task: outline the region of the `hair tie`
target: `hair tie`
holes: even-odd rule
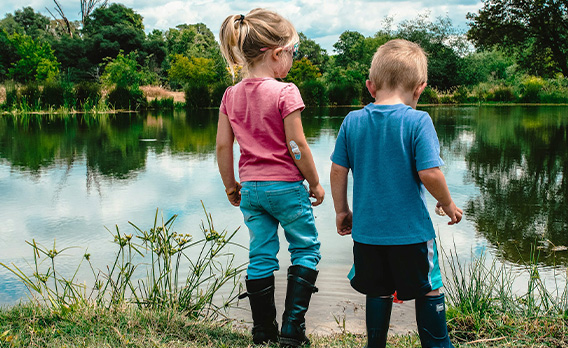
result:
[[[240,16],[241,17],[236,20],[239,21],[243,22],[245,18],[245,16],[241,14]]]

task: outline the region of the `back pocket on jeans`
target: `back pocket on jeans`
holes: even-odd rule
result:
[[[284,224],[293,222],[301,216],[303,211],[302,202],[302,194],[305,194],[305,188],[301,185],[293,187],[279,190],[266,191],[266,196],[270,205],[271,210],[274,217]]]

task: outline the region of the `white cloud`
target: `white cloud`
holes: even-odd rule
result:
[[[442,2],[436,0],[408,1],[388,0],[384,1],[370,0],[294,0],[290,1],[280,0],[239,2],[230,0],[199,0],[195,1],[179,0],[157,2],[149,0],[128,0],[119,2],[143,15],[145,28],[148,32],[154,29],[165,30],[181,24],[204,23],[217,36],[220,25],[227,16],[234,14],[246,14],[253,8],[262,7],[274,10],[291,20],[297,30],[302,32],[328,50],[329,53],[333,53],[332,45],[336,42],[342,32],[349,30],[358,31],[367,37],[373,35],[383,27],[383,21],[386,16],[394,17],[394,26],[401,21],[415,18],[418,14],[429,11],[432,18],[449,15],[455,27],[467,29],[465,16],[469,12],[476,12],[482,5],[480,0],[450,0]],[[0,12],[11,13],[26,6],[30,6],[45,15],[49,15],[44,7],[52,9],[56,5],[50,0],[28,0],[17,4],[13,2],[3,2],[0,6]],[[79,0],[61,0],[60,3],[69,19],[79,19]]]

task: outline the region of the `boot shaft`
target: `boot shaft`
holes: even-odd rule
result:
[[[417,325],[422,347],[437,348],[454,348],[449,338],[447,327],[445,311],[445,299],[443,294],[436,296],[424,296],[415,300],[416,316]]]

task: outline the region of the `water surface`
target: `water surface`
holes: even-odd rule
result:
[[[109,230],[117,226],[128,234],[133,232],[128,220],[143,228],[151,227],[157,207],[166,218],[178,213],[175,229],[182,233],[200,234],[199,226],[204,217],[201,200],[212,215],[216,228],[234,230],[241,226],[235,241],[246,246],[248,237],[240,211],[227,202],[214,155],[217,110],[200,110],[102,116],[94,118],[82,117],[0,116],[0,262],[24,267],[33,260],[31,250],[25,242],[33,239],[46,246],[77,246],[60,259],[59,272],[72,271],[86,248],[96,266],[102,268],[114,260],[116,250]],[[464,220],[457,226],[447,226],[447,218],[434,215],[435,201],[429,196],[429,208],[442,247],[466,258],[484,253],[504,263],[521,265],[530,258],[531,246],[538,245],[540,253],[539,262],[545,274],[568,264],[568,252],[561,249],[568,244],[568,106],[497,106],[493,107],[424,107],[432,116],[441,143],[441,153],[446,165],[442,168],[456,204],[465,210]],[[327,193],[325,202],[314,210],[322,244],[321,278],[328,298],[343,297],[352,292],[344,279],[351,263],[351,238],[337,236],[329,183],[330,156],[339,127],[349,108],[310,108],[303,113],[304,129],[312,150],[322,183]],[[26,294],[16,278],[0,267],[0,305],[13,303]],[[285,242],[284,238],[280,256],[282,276],[289,263]],[[394,218],[405,219],[394,206],[392,212]],[[246,261],[246,251],[237,251],[239,259]],[[238,146],[235,146],[235,162],[238,158]]]

